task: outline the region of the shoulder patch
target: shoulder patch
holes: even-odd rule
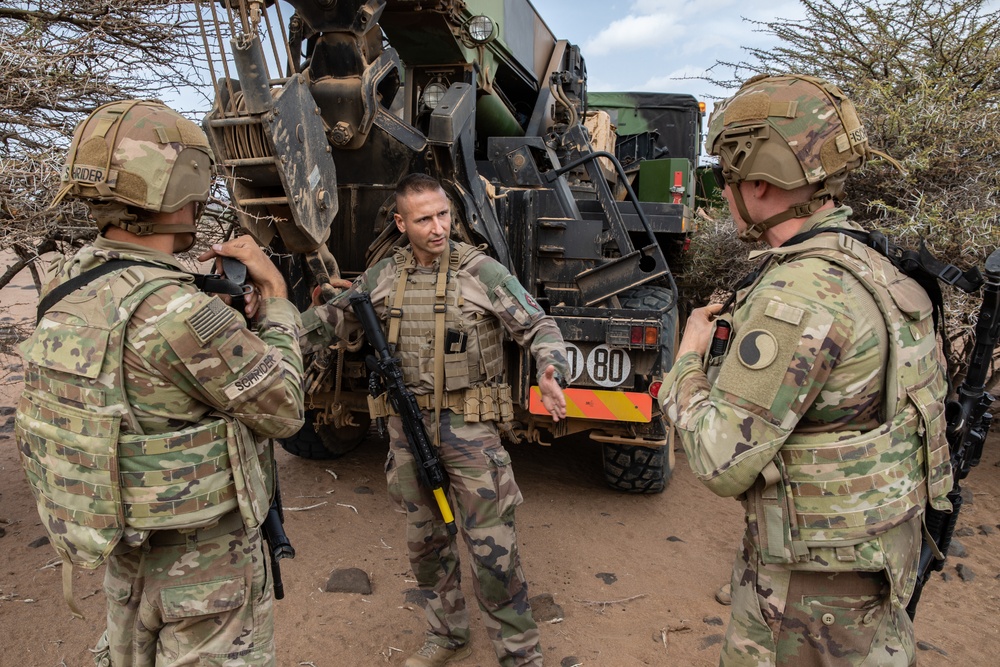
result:
[[[755,329],[742,336],[738,348],[738,358],[743,365],[752,370],[759,370],[769,366],[776,360],[778,345],[776,339],[770,332],[762,329]]]
[[[187,318],[186,323],[202,346],[212,339],[223,330],[232,324],[237,315],[236,311],[217,298],[213,298]]]

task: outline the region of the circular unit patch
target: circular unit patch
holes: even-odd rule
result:
[[[777,354],[777,341],[771,333],[765,330],[759,329],[750,331],[742,337],[738,349],[738,358],[743,365],[752,370],[760,370],[765,368],[775,361]]]

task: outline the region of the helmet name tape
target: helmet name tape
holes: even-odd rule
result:
[[[93,184],[105,182],[112,187],[116,184],[117,178],[117,170],[110,170],[106,180],[104,169],[88,165],[74,165],[72,171],[72,178],[76,181]]]

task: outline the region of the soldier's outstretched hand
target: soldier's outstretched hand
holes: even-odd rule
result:
[[[562,388],[554,376],[556,370],[554,366],[550,364],[545,370],[539,381],[539,386],[543,405],[550,414],[556,423],[560,420],[566,418],[566,399]]]

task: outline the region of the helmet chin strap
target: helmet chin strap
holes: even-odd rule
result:
[[[140,221],[137,215],[129,211],[128,207],[117,202],[96,202],[88,199],[87,203],[101,233],[109,226],[115,226],[138,236],[147,236],[153,234],[177,234],[188,233],[192,235],[190,245],[175,252],[185,252],[193,247],[197,233],[197,222],[201,214],[201,209],[196,214],[196,218],[193,224],[158,222],[147,220]]]
[[[739,186],[740,182],[729,183],[732,196],[741,217],[746,224],[746,228],[737,235],[741,241],[749,243],[757,242],[767,230],[787,220],[794,218],[807,218],[821,208],[832,196],[826,189],[820,190],[809,200],[795,205],[760,222],[754,220],[748,211]]]

